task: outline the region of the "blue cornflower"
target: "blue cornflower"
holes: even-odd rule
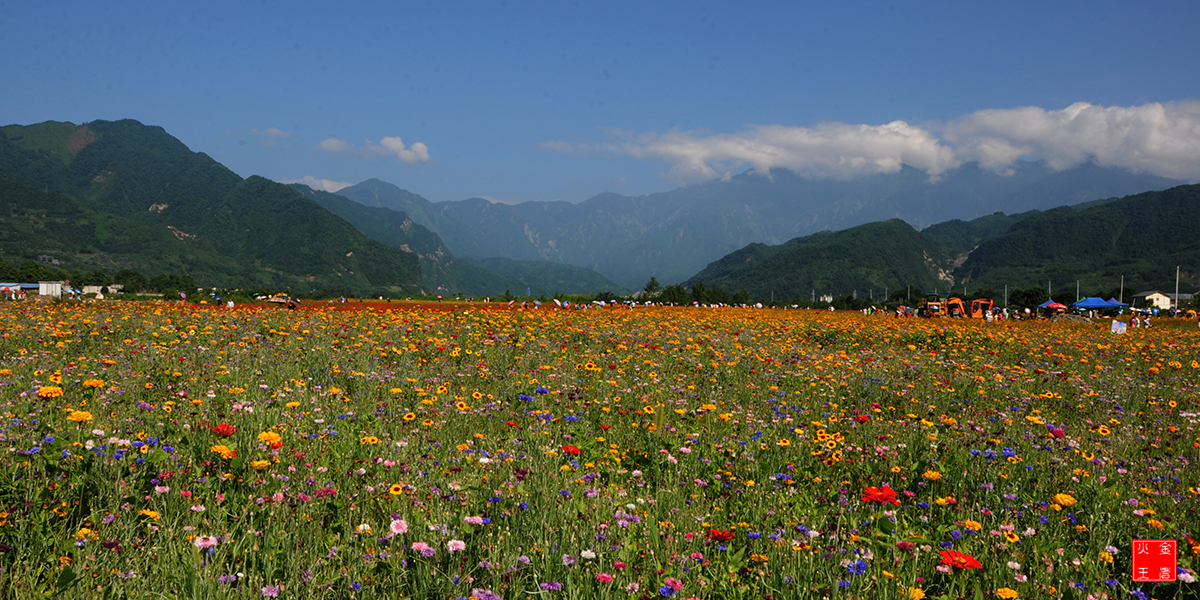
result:
[[[866,572],[868,568],[867,564],[864,560],[860,559],[848,564],[846,568],[851,575],[860,575]]]

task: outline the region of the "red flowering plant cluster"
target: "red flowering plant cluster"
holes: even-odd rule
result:
[[[562,447],[563,453],[569,455],[579,455],[582,451],[577,447],[573,445],[566,445]]]
[[[885,504],[899,505],[896,492],[885,484],[882,488],[876,487],[866,487],[860,499],[865,502],[877,502]]]
[[[734,539],[734,533],[728,530],[710,529],[705,536],[710,540],[716,542],[728,542]]]
[[[971,555],[952,550],[949,551],[941,551],[940,554],[942,558],[941,564],[962,569],[982,569],[982,564]]]
[[[226,438],[232,436],[238,429],[234,426],[226,423],[222,423],[210,428],[211,431],[220,438]]]

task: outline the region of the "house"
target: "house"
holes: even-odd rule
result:
[[[1193,294],[1182,293],[1178,294],[1178,299],[1175,298],[1176,294],[1163,292],[1156,290],[1138,293],[1133,296],[1133,307],[1140,308],[1156,308],[1165,310],[1170,309],[1175,305],[1176,299],[1180,303],[1189,301],[1193,299]]]
[[[38,281],[38,294],[44,296],[61,297],[63,292],[64,281]]]

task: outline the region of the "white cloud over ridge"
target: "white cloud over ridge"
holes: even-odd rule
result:
[[[280,180],[279,183],[287,184],[296,183],[303,184],[315,190],[319,190],[334,193],[353,184],[349,182],[343,182],[326,179],[320,179],[307,175],[299,179]]]
[[[1185,101],[1126,107],[1104,107],[1079,102],[1059,111],[1032,107],[978,111],[948,123],[937,132],[901,121],[877,125],[825,122],[810,128],[779,125],[753,125],[740,132],[728,134],[675,130],[664,133],[609,132],[612,141],[596,144],[544,143],[543,148],[562,153],[613,153],[670,164],[670,175],[677,180],[694,181],[725,175],[748,166],[763,174],[774,168],[786,168],[808,177],[846,179],[870,174],[895,173],[904,165],[924,170],[934,179],[968,161],[978,161],[984,168],[1007,173],[1018,159],[1039,158],[1058,171],[1088,162],[1191,181],[1200,180],[1200,101]]]
[[[1153,103],[1131,107],[1104,107],[1081,102],[1057,111],[1049,111],[1036,107],[979,111],[947,124],[942,137],[956,145],[959,156],[994,170],[1004,170],[1020,157],[1031,156],[1043,159],[1053,168],[1059,170],[1076,166],[1090,160],[1101,166],[1118,167],[1186,180],[1200,180],[1200,101]]]
[[[407,147],[399,136],[390,136],[382,138],[378,144],[366,139],[363,146],[356,149],[353,144],[336,138],[329,138],[319,143],[316,147],[321,151],[333,153],[340,153],[355,150],[357,155],[364,160],[372,160],[380,156],[392,156],[403,162],[410,164],[429,161],[430,156],[427,144],[416,142]]]

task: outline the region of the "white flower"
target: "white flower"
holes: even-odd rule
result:
[[[589,549],[587,550],[583,550],[580,555],[583,559],[587,560],[591,560],[596,558],[596,554]]]
[[[1014,570],[1020,570],[1021,568],[1021,564],[1017,562],[1011,561],[1007,563],[1007,567]]]

